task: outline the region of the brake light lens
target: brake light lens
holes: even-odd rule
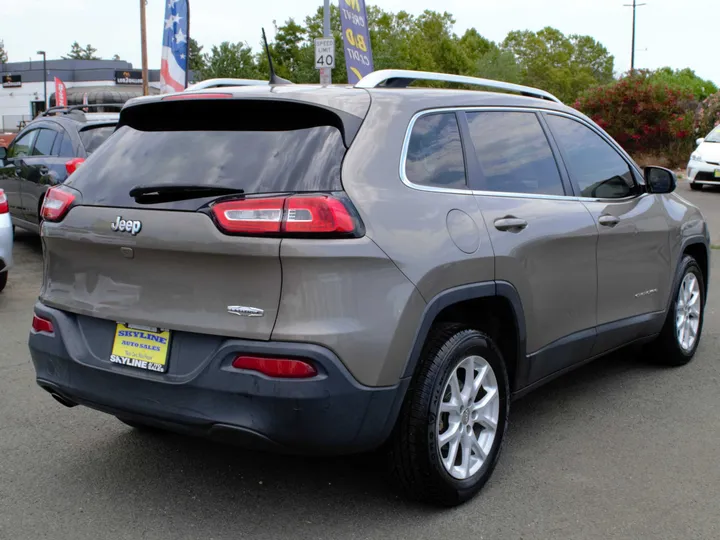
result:
[[[69,176],[77,170],[77,169],[85,160],[84,158],[73,158],[65,163],[65,168]]]
[[[228,234],[255,235],[273,234],[284,236],[297,236],[306,237],[319,236],[342,237],[357,236],[360,228],[358,221],[352,214],[344,202],[330,195],[299,195],[287,197],[261,198],[226,201],[215,204],[212,211],[220,228]]]
[[[232,364],[234,368],[255,371],[274,378],[309,378],[317,375],[317,369],[309,363],[301,360],[281,358],[273,358],[243,355],[235,358]]]
[[[168,96],[162,98],[162,101],[194,100],[197,99],[225,99],[232,98],[234,94],[226,93],[181,93],[179,94],[175,94]]]
[[[2,189],[0,189],[0,214],[8,213],[9,211],[9,206],[8,202],[7,197]]]
[[[54,333],[54,327],[51,321],[47,319],[42,318],[35,314],[34,313],[32,323],[32,329],[36,332],[42,332],[51,334]]]
[[[74,195],[60,186],[55,186],[47,190],[41,210],[41,216],[43,220],[54,222],[62,220],[69,210],[71,205],[75,199]]]

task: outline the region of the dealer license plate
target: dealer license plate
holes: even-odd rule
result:
[[[116,329],[110,361],[114,363],[155,372],[166,372],[170,338],[170,331],[153,331],[131,327],[118,322]]]
[[[716,178],[720,178],[720,169],[716,169],[714,172],[714,177]]]

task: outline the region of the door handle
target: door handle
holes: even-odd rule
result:
[[[618,217],[610,215],[603,215],[599,217],[598,221],[601,225],[605,226],[612,227],[616,226],[620,221]]]
[[[508,217],[496,219],[494,223],[495,228],[501,231],[519,232],[527,227],[528,223],[525,220],[511,216]]]

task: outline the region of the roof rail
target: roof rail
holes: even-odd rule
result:
[[[459,75],[407,70],[389,70],[373,71],[361,79],[355,86],[359,88],[376,88],[380,87],[391,88],[405,88],[415,81],[419,80],[448,82],[479,86],[513,92],[526,96],[544,99],[558,103],[562,103],[557,97],[543,90],[516,84],[493,80]]]
[[[188,88],[184,91],[191,91],[203,89],[223,87],[250,86],[269,85],[268,81],[248,79],[228,78],[217,78],[215,79],[209,79],[188,86]]]
[[[84,109],[111,108],[115,108],[119,110],[123,107],[124,104],[114,103],[110,103],[108,104],[86,104],[66,106],[55,106],[50,108],[43,112],[40,116],[52,116],[62,114],[68,114],[74,111],[78,111]]]

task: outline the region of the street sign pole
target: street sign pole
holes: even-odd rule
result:
[[[332,36],[330,25],[330,0],[324,0],[324,15],[323,34],[325,38],[331,38]],[[332,84],[332,68],[327,67],[319,68],[320,76],[320,84],[325,85]]]

